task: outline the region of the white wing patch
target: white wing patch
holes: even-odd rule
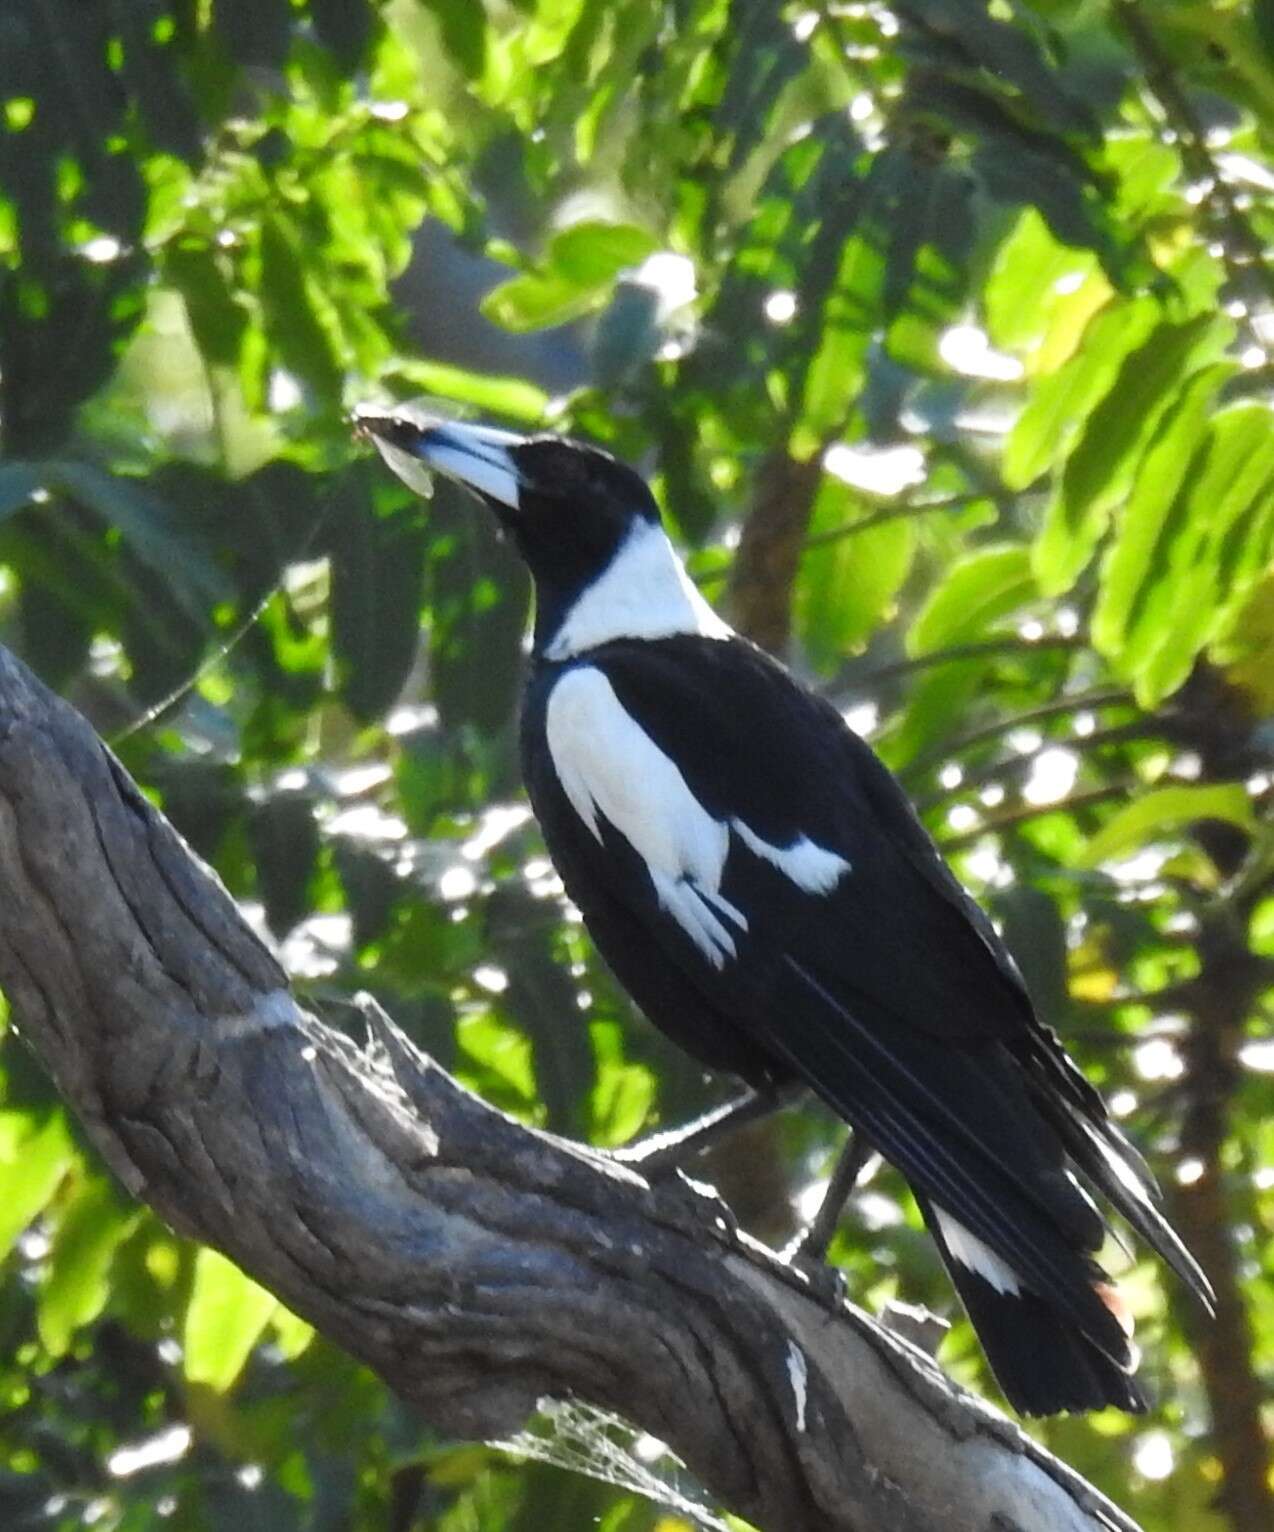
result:
[[[550,755],[565,794],[586,827],[601,841],[599,815],[624,836],[645,862],[659,901],[716,968],[737,955],[737,936],[748,931],[748,917],[722,894],[721,885],[733,833],[750,851],[776,867],[805,892],[825,895],[850,868],[849,862],[802,836],[787,848],[773,846],[736,818],[728,822],[715,818],[696,798],[679,768],[624,708],[605,674],[594,666],[565,671],[550,691],[546,711],[546,735]]]
[[[711,608],[686,573],[664,531],[656,525],[638,519],[599,578],[587,587],[569,611],[545,652],[547,659],[561,661],[618,638],[660,638],[680,634],[693,634],[716,639],[730,638],[732,630]]]
[[[832,891],[844,873],[852,870],[850,861],[817,845],[803,834],[789,847],[779,848],[759,837],[743,822],[737,818],[731,821],[732,827],[752,852],[778,868],[804,891],[813,894],[822,894]]]
[[[787,1371],[796,1407],[796,1427],[799,1433],[804,1433],[806,1429],[806,1413],[808,1398],[808,1364],[805,1354],[795,1342],[789,1339],[787,1347]]]
[[[950,1214],[935,1206],[933,1210],[949,1253],[953,1260],[980,1276],[999,1294],[1018,1296],[1022,1291],[1022,1284],[1017,1274],[1007,1262]]]

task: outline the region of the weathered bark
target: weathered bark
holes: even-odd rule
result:
[[[812,514],[815,495],[822,470],[819,456],[800,463],[781,448],[768,456],[758,470],[752,506],[744,523],[725,598],[726,613],[739,632],[777,656],[785,654],[791,636],[792,592]]]
[[[1201,1173],[1190,1182],[1173,1186],[1173,1215],[1179,1231],[1207,1273],[1216,1294],[1216,1318],[1204,1319],[1194,1305],[1184,1305],[1181,1314],[1198,1361],[1212,1416],[1214,1445],[1225,1475],[1218,1501],[1236,1532],[1266,1532],[1274,1526],[1274,1490],[1270,1485],[1271,1443],[1264,1424],[1265,1389],[1253,1366],[1254,1344],[1233,1229],[1235,1219],[1223,1161],[1232,1098],[1240,1080],[1239,1049],[1245,1039],[1247,1021],[1267,976],[1246,945],[1246,911],[1219,912],[1202,929],[1199,944],[1201,972],[1190,984],[1191,1025],[1186,1045],[1186,1107],[1181,1136],[1182,1155],[1198,1160]]]
[[[220,1248],[383,1378],[441,1431],[467,1437],[504,1436],[520,1427],[542,1395],[571,1396],[620,1413],[672,1445],[713,1494],[769,1532],[1079,1532],[1132,1527],[1125,1517],[1006,1420],[960,1392],[921,1354],[733,1229],[723,1205],[679,1180],[651,1185],[603,1155],[521,1127],[460,1088],[369,1004],[366,1049],[324,1027],[295,1003],[279,965],[83,721],[0,648],[0,978],[18,1025],[118,1176],[177,1229]]]

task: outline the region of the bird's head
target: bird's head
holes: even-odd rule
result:
[[[525,435],[426,414],[410,404],[384,409],[361,409],[355,417],[356,432],[373,442],[390,468],[418,493],[429,494],[431,475],[438,474],[468,489],[491,509],[512,538],[533,575],[537,592],[536,648],[552,652],[554,639],[591,594],[586,637],[610,627],[612,636],[644,636],[675,631],[699,631],[679,608],[697,600],[661,528],[659,509],[642,476],[598,448],[550,434]],[[569,635],[557,647],[565,654],[579,647]]]

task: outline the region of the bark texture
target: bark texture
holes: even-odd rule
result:
[[[1186,1040],[1185,1111],[1181,1134],[1181,1155],[1197,1160],[1201,1171],[1193,1181],[1172,1188],[1173,1217],[1178,1229],[1207,1273],[1216,1293],[1216,1318],[1208,1321],[1193,1304],[1182,1305],[1182,1316],[1198,1361],[1211,1411],[1214,1445],[1225,1475],[1218,1501],[1235,1532],[1266,1532],[1274,1526],[1274,1490],[1270,1483],[1271,1443],[1264,1424],[1265,1388],[1253,1365],[1256,1352],[1237,1245],[1232,1230],[1236,1222],[1235,1197],[1224,1164],[1224,1148],[1231,1131],[1231,1101],[1240,1080],[1239,1053],[1261,989],[1268,978],[1264,964],[1250,953],[1246,942],[1247,910],[1227,911],[1223,906],[1204,926],[1199,941],[1201,972],[1190,984],[1190,1030]]]
[[[815,1284],[736,1231],[723,1203],[678,1179],[653,1185],[604,1156],[511,1122],[454,1083],[369,1002],[367,1045],[361,1049],[299,1008],[278,963],[82,719],[0,648],[0,978],[17,1024],[126,1186],[181,1231],[220,1248],[338,1343],[373,1367],[438,1430],[483,1439],[517,1431],[543,1395],[574,1397],[617,1412],[669,1443],[721,1502],[770,1532],[1092,1532],[1133,1527],[1120,1512],[1001,1416],[958,1391],[926,1357],[839,1299],[833,1283]]]
[[[739,632],[781,659],[786,652],[791,638],[792,592],[811,518],[816,490],[823,470],[819,455],[800,463],[780,448],[768,456],[758,468],[753,503],[745,520],[724,601],[728,617]]]

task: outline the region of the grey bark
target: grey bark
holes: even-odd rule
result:
[[[436,1429],[459,1437],[496,1438],[518,1430],[542,1396],[571,1397],[617,1412],[669,1444],[716,1498],[768,1532],[1110,1532],[1136,1532],[1121,1512],[1001,1416],[958,1390],[926,1356],[735,1230],[722,1203],[679,1179],[653,1185],[599,1153],[519,1126],[462,1089],[369,1004],[367,1046],[359,1048],[300,1008],[281,969],[209,870],[200,865],[83,720],[0,648],[0,980],[17,1024],[121,1181],[179,1231],[220,1248],[334,1341],[371,1366]]]

